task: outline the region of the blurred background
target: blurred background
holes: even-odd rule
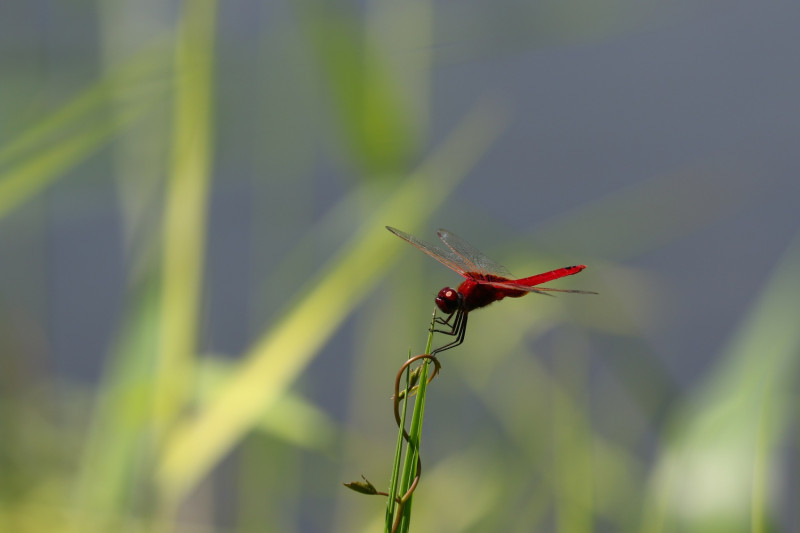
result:
[[[413,504],[412,531],[703,531],[795,531],[800,527],[798,430],[800,221],[800,103],[800,3],[785,1],[495,1],[86,1],[34,0],[0,5],[0,530],[11,532],[313,532],[382,530],[384,502],[341,487],[363,474],[382,491],[388,486],[396,437],[390,398],[395,373],[408,355],[423,352],[435,293],[459,277],[383,229],[388,224],[434,242],[437,227],[452,229],[521,277],[580,262],[590,268],[550,286],[598,291],[598,296],[565,295],[507,300],[473,314],[464,345],[442,356],[443,373],[429,388],[422,447],[425,470]]]

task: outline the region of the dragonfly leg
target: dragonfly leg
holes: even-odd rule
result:
[[[430,355],[435,356],[439,353],[456,347],[463,343],[465,337],[468,313],[459,310],[453,325],[452,331],[448,332],[441,332],[443,333],[457,336],[454,340],[432,351]]]
[[[435,329],[432,331],[444,334],[453,336],[457,335],[461,320],[465,314],[462,310],[458,309],[458,310],[450,314],[446,319],[436,318],[435,322],[443,325],[448,327],[448,329],[438,330],[440,329]],[[456,317],[452,325],[450,324],[450,320]]]
[[[454,312],[447,316],[447,318],[436,317],[434,321],[435,323],[445,325],[450,325],[449,323],[452,318],[457,315],[457,312]]]

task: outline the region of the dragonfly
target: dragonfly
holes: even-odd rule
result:
[[[574,265],[560,268],[528,277],[517,279],[503,266],[487,257],[473,246],[452,232],[445,229],[438,230],[437,234],[445,246],[444,248],[431,244],[393,227],[385,226],[388,230],[465,278],[457,289],[446,287],[440,290],[435,299],[435,305],[448,317],[435,319],[438,323],[448,329],[434,331],[454,337],[453,340],[434,350],[431,356],[459,346],[464,341],[469,313],[474,310],[485,307],[504,298],[519,298],[529,293],[546,294],[553,292],[584,294],[598,294],[592,291],[548,288],[539,285],[564,277],[576,274],[585,269],[587,265]]]

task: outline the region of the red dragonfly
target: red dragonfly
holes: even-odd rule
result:
[[[440,290],[435,300],[437,307],[444,313],[448,315],[446,319],[437,318],[437,322],[450,329],[434,331],[454,336],[454,340],[434,350],[431,355],[456,347],[464,341],[468,316],[469,312],[486,306],[507,297],[517,298],[529,293],[547,294],[549,292],[560,292],[584,294],[598,294],[590,291],[558,289],[539,287],[540,284],[581,272],[587,266],[575,265],[561,268],[517,280],[506,268],[485,256],[472,245],[448,230],[440,229],[437,234],[447,248],[441,248],[423,241],[411,235],[392,227],[387,226],[388,230],[411,244],[465,278],[457,289],[446,287]]]

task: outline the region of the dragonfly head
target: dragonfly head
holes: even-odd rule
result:
[[[462,295],[456,290],[450,287],[446,287],[440,290],[435,300],[435,303],[442,312],[449,315],[455,312],[460,307],[462,299]]]

